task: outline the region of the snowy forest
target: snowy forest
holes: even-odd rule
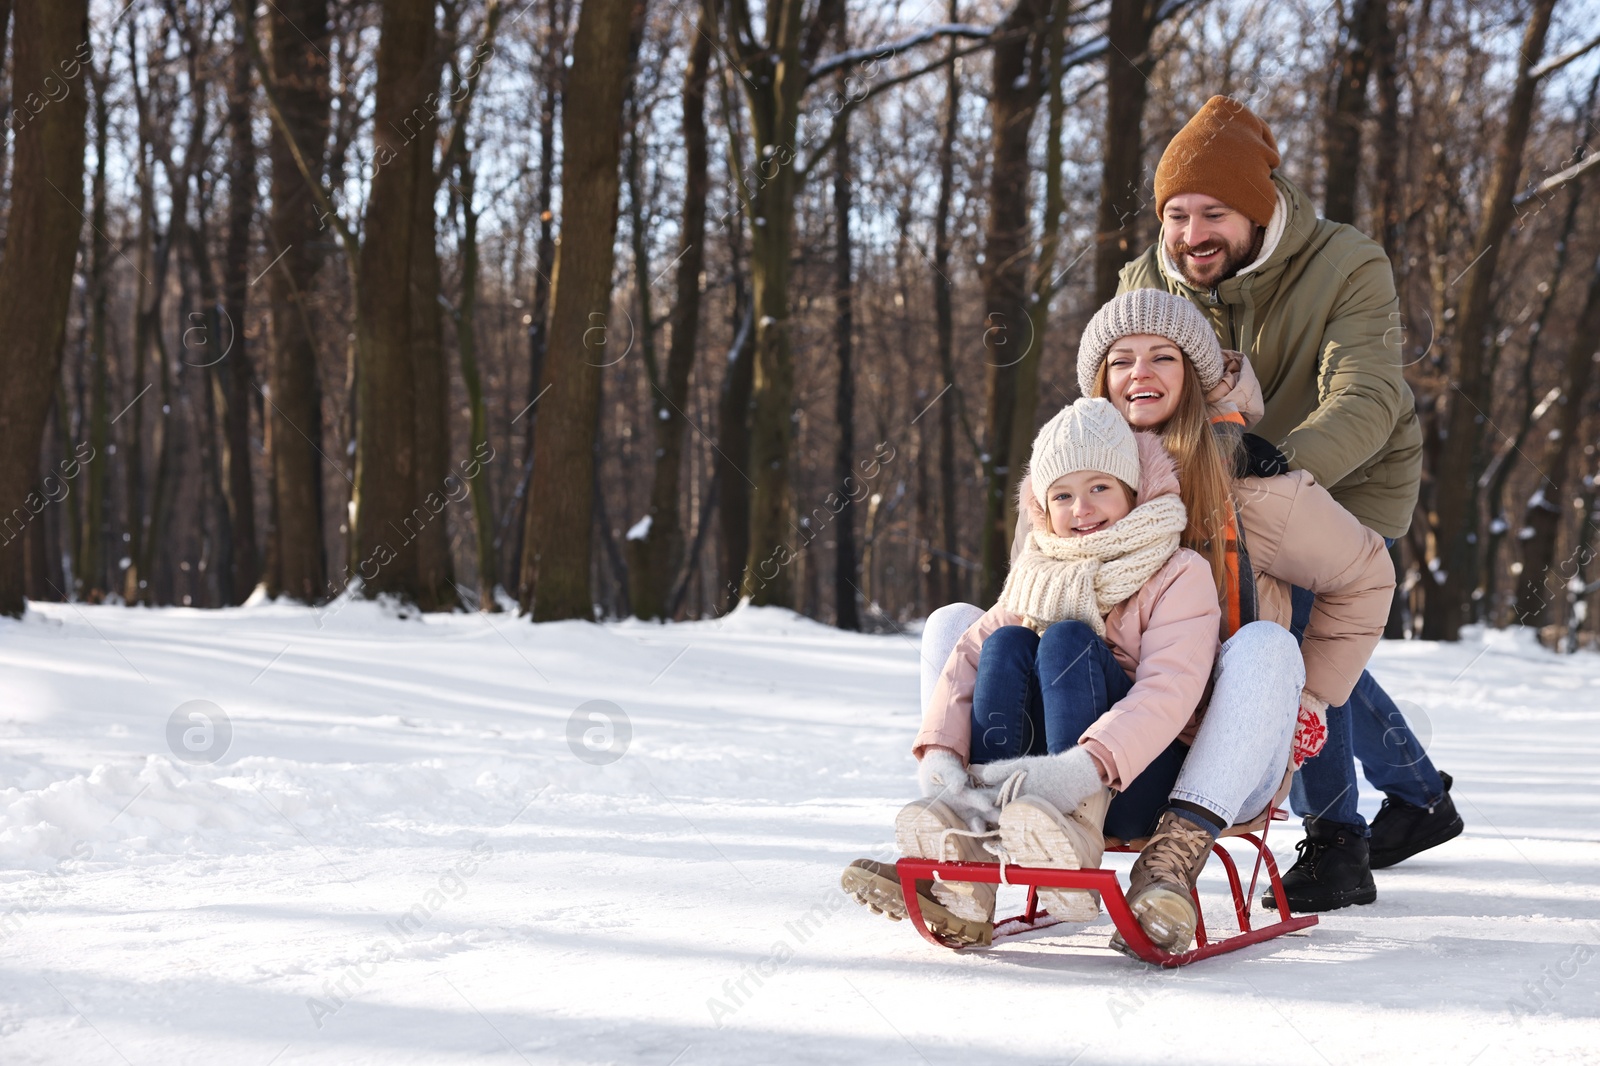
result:
[[[1287,174],[1336,219],[1380,239],[1393,265],[1402,309],[1393,329],[1426,432],[1424,490],[1409,534],[1393,547],[1400,581],[1388,635],[1452,639],[1462,624],[1529,625],[1568,649],[1595,641],[1597,463],[1600,228],[1590,172],[1600,76],[1584,4],[1368,0],[1334,3],[935,0],[921,6],[820,1],[598,4],[592,38],[579,37],[579,0],[283,0],[254,8],[243,0],[0,4],[7,40],[3,193],[6,392],[0,398],[0,609],[16,614],[25,599],[210,607],[243,603],[256,589],[310,603],[388,592],[425,611],[518,606],[534,617],[708,618],[749,596],[845,628],[879,628],[999,589],[1014,481],[1036,425],[1078,393],[1070,366],[1084,319],[1115,291],[1117,269],[1156,239],[1149,175],[1171,134],[1213,92],[1245,100],[1277,132]]]

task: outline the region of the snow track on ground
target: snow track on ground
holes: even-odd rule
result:
[[[910,795],[918,665],[915,635],[846,635],[778,610],[745,610],[713,623],[529,624],[501,614],[400,619],[377,604],[356,603],[324,611],[269,605],[217,612],[36,605],[24,622],[0,621],[0,1061],[11,1063],[645,1063],[1007,1063],[1600,1062],[1600,656],[1554,657],[1519,632],[1471,633],[1459,644],[1385,643],[1373,665],[1455,777],[1465,836],[1377,876],[1379,903],[1327,916],[1316,929],[1176,972],[1156,972],[1105,950],[1110,923],[1057,927],[985,952],[945,953],[845,900],[836,882],[852,857],[886,853],[894,812]],[[233,738],[220,762],[184,762],[168,743],[168,717],[189,700],[210,700],[227,714]],[[598,699],[627,716],[606,728],[621,757],[602,765],[581,737],[606,723],[573,714]],[[1281,863],[1292,861],[1296,829],[1284,823],[1270,837]],[[1220,916],[1222,878],[1211,870],[1202,890]]]

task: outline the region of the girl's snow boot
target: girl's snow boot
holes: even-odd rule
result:
[[[894,865],[860,858],[846,868],[841,877],[841,886],[847,894],[876,913],[881,913],[896,922],[906,917],[906,910],[898,873]],[[923,881],[918,884],[918,903],[928,927],[938,936],[959,946],[988,946],[992,941],[993,924],[989,921],[973,922],[954,915],[930,896],[928,890],[933,882]]]
[[[982,846],[982,839],[993,835],[971,832],[964,821],[946,803],[934,798],[920,798],[905,806],[896,818],[896,841],[903,855],[945,861],[989,862],[993,859]],[[986,883],[941,881],[933,882],[931,890],[933,897],[955,916],[967,922],[992,924],[996,897],[996,885]]]
[[[1002,806],[1000,825],[1001,844],[1008,861],[1023,866],[1071,869],[1098,868],[1104,851],[1103,827],[1112,792],[1104,787],[1083,801],[1070,815],[1063,815],[1057,808],[1039,796],[1021,795]],[[1100,912],[1098,893],[1087,890],[1041,888],[1038,892],[1039,902],[1052,916],[1064,922],[1092,921]]]

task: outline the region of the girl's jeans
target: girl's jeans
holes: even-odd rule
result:
[[[1298,649],[1287,631],[1270,623],[1252,623],[1224,643],[1213,672],[1214,692],[1192,749],[1175,739],[1109,806],[1105,833],[1125,839],[1149,835],[1170,798],[1194,802],[1218,815],[1225,824],[1254,818],[1265,809],[1283,778],[1304,675]],[[973,703],[971,763],[981,763],[1031,754],[1055,754],[1074,745],[1089,726],[1133,687],[1106,644],[1083,622],[1068,622],[1050,626],[1042,637],[1022,627],[1003,627],[988,638],[981,653]],[[938,675],[959,637],[983,612],[970,604],[951,604],[930,614],[923,632],[923,702],[926,707]]]

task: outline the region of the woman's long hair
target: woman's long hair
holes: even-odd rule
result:
[[[1164,425],[1155,430],[1177,463],[1180,497],[1188,513],[1188,525],[1180,542],[1201,555],[1209,563],[1220,598],[1225,594],[1226,580],[1227,529],[1235,511],[1230,481],[1235,459],[1232,446],[1226,452],[1210,424],[1203,389],[1190,359],[1183,359],[1183,387],[1176,410]],[[1096,374],[1094,396],[1107,397],[1107,362],[1103,361]]]

